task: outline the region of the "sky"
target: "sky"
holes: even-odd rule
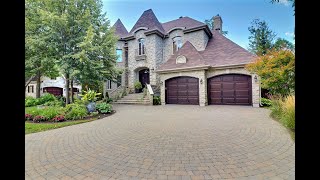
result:
[[[273,4],[269,2],[272,0],[102,0],[103,4],[103,11],[107,13],[107,17],[110,21],[111,27],[119,17],[129,32],[136,22],[145,10],[152,9],[159,21],[162,23],[176,19],[182,16],[186,16],[202,22],[218,14],[221,16],[223,22],[222,29],[229,32],[226,37],[238,44],[244,48],[248,49],[250,32],[249,34],[248,27],[250,26],[253,19],[265,20],[272,31],[276,33],[277,37],[280,37],[294,43],[293,32],[294,32],[295,22],[294,10],[291,6],[291,3],[286,0],[280,0],[280,3]]]

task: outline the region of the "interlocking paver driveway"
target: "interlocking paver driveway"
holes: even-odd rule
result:
[[[269,110],[244,106],[209,106],[205,107],[182,105],[147,106],[118,105],[114,107],[117,113],[106,118],[83,124],[27,135],[25,139],[25,171],[26,179],[171,179],[295,179],[295,144],[286,130],[277,122],[269,118]]]

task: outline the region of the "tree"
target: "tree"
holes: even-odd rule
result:
[[[107,73],[113,73],[113,69],[115,65],[115,61],[116,57],[115,52],[115,37],[111,32],[108,19],[104,16],[107,14],[102,14],[102,4],[101,0],[71,0],[67,1],[59,0],[44,0],[45,6],[41,11],[43,24],[50,32],[50,41],[49,45],[55,50],[55,57],[59,65],[60,70],[64,75],[66,83],[66,103],[70,103],[69,94],[70,79],[73,83],[73,80],[81,82],[81,84],[85,78],[88,82],[100,80]]]
[[[278,50],[289,50],[293,52],[295,51],[295,49],[294,44],[285,39],[281,38],[278,38],[273,45],[273,49]]]
[[[247,65],[246,68],[249,72],[255,73],[260,76],[262,88],[268,89],[270,93],[273,94],[287,95],[294,92],[295,86],[295,56],[293,52],[289,50],[272,50],[266,54],[258,57],[255,62]]]
[[[289,3],[289,1],[292,2],[292,6],[294,9],[295,12],[295,0],[287,0]],[[271,3],[280,3],[280,0],[271,0]],[[295,13],[294,14],[295,16]]]
[[[249,50],[253,53],[259,55],[265,55],[269,49],[270,50],[272,48],[274,37],[275,39],[276,35],[273,31],[269,29],[268,25],[265,21],[261,21],[258,19],[254,19],[251,23],[251,25],[248,29],[250,32],[251,33],[249,37]]]
[[[56,77],[58,76],[58,72],[55,60],[52,53],[52,49],[47,43],[49,40],[48,32],[46,28],[42,24],[40,12],[38,8],[43,7],[43,3],[38,0],[27,0],[25,6],[25,76],[31,78],[35,76],[37,80],[36,97],[39,98],[40,96],[40,85],[41,81],[40,80],[41,76]],[[28,83],[24,86],[27,87]]]
[[[208,25],[209,29],[213,29],[214,25],[213,17],[214,18],[213,16],[211,19],[207,19],[203,22],[207,25]],[[228,33],[228,31],[222,31],[222,35],[226,36]]]

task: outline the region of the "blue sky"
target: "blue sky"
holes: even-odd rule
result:
[[[276,33],[278,37],[284,38],[293,43],[294,43],[293,35],[295,24],[295,18],[293,9],[287,0],[279,0],[282,2],[278,4],[271,4],[269,0],[103,0],[103,11],[107,12],[107,16],[112,26],[119,17],[129,32],[143,12],[148,9],[152,9],[160,22],[165,22],[179,18],[181,16],[187,16],[202,22],[218,14],[222,17],[223,23],[223,30],[229,31],[227,37],[241,46],[247,49],[249,42],[248,37],[250,36],[248,29],[252,20],[258,18],[267,22],[271,30],[272,30]]]

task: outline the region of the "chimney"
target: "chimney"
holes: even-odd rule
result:
[[[214,25],[213,30],[216,30],[220,33],[222,33],[222,20],[220,16],[219,15],[218,13],[216,17],[215,15],[213,18]]]

